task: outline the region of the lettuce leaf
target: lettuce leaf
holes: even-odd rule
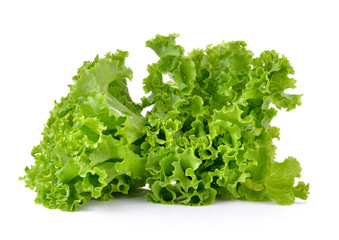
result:
[[[70,86],[70,93],[58,103],[56,103],[45,126],[43,133],[43,140],[31,151],[35,161],[35,165],[25,169],[26,175],[22,179],[26,182],[26,186],[37,191],[36,203],[42,204],[48,208],[57,208],[68,211],[75,211],[77,207],[84,204],[90,199],[109,200],[113,198],[112,193],[119,192],[126,194],[131,190],[144,185],[146,176],[145,167],[145,158],[140,155],[141,150],[139,140],[143,137],[142,128],[145,122],[140,113],[142,108],[133,102],[128,92],[126,79],[132,79],[132,71],[123,64],[129,53],[118,50],[115,54],[108,54],[103,58],[96,57],[93,62],[86,62],[78,71],[78,75],[74,77],[74,84]]]
[[[172,204],[177,203],[188,205],[204,205],[212,203],[216,197],[237,198],[258,201],[268,199],[281,204],[292,204],[296,197],[306,199],[310,185],[300,182],[294,187],[294,179],[300,176],[301,167],[295,158],[290,157],[281,163],[274,161],[275,147],[272,140],[279,137],[279,128],[269,125],[273,118],[277,113],[277,109],[291,110],[301,103],[301,95],[288,94],[283,91],[289,88],[295,88],[295,79],[288,77],[295,72],[286,58],[273,51],[265,51],[258,58],[253,58],[253,53],[247,49],[244,41],[224,42],[215,46],[209,45],[205,50],[195,49],[186,55],[183,48],[175,43],[176,33],[167,37],[158,35],[145,43],[161,58],[157,62],[148,66],[149,76],[144,79],[144,90],[152,95],[142,100],[145,106],[154,105],[152,110],[147,113],[145,129],[147,144],[143,145],[143,154],[147,157],[146,170],[152,175],[146,180],[152,192],[147,195],[149,201]],[[167,82],[163,81],[163,74],[168,74],[171,80]]]

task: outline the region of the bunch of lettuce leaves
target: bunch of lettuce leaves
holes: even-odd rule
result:
[[[36,202],[50,208],[73,211],[91,199],[111,200],[116,192],[127,194],[135,189],[148,185],[150,191],[146,196],[150,202],[169,204],[202,205],[210,204],[217,198],[230,199],[234,198],[255,201],[271,200],[284,205],[293,203],[296,197],[307,200],[309,185],[300,181],[295,185],[295,178],[300,178],[301,166],[295,158],[289,157],[282,162],[275,162],[274,138],[279,139],[279,128],[269,125],[279,109],[292,110],[301,104],[301,95],[285,93],[286,89],[295,88],[296,80],[288,76],[295,73],[287,58],[274,51],[265,51],[255,58],[253,53],[246,49],[246,43],[242,41],[224,42],[215,46],[210,45],[205,49],[196,49],[186,54],[183,47],[175,43],[178,33],[167,36],[158,35],[145,43],[159,56],[158,62],[148,65],[149,74],[144,80],[144,92],[150,96],[142,98],[142,103],[134,103],[129,95],[126,79],[132,79],[132,71],[124,65],[128,52],[118,51],[114,54],[107,54],[105,58],[97,58],[92,62],[87,62],[80,68],[68,95],[55,105],[43,131],[43,140],[31,151],[36,164],[26,169],[26,175],[22,178],[28,187],[37,191]],[[151,105],[144,118],[140,112]],[[169,77],[170,81],[165,81],[164,75]]]
[[[74,83],[70,88],[70,93],[58,103],[54,107],[42,133],[43,139],[32,151],[32,155],[35,159],[35,165],[25,169],[26,174],[22,179],[26,182],[26,186],[37,191],[36,203],[42,204],[48,208],[57,208],[68,211],[75,211],[77,206],[84,205],[89,199],[112,200],[112,193],[117,192],[127,194],[131,189],[135,189],[144,185],[146,176],[145,166],[146,158],[141,155],[140,141],[142,142],[143,135],[142,130],[145,120],[140,113],[142,109],[132,101],[127,88],[126,79],[132,79],[132,71],[125,66],[125,59],[128,55],[128,52],[118,51],[113,54],[107,54],[105,58],[99,59],[97,56],[93,62],[86,62],[78,71],[78,75],[74,77]]]

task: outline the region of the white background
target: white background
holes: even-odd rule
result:
[[[174,1],[29,1],[0,1],[0,130],[1,168],[0,181],[0,239],[7,239],[157,239],[297,239],[306,238],[338,239],[338,179],[339,163],[338,150],[339,146],[338,113],[339,70],[338,6],[332,1]],[[17,180],[24,174],[24,166],[34,164],[30,154],[31,148],[41,140],[41,132],[55,101],[67,94],[73,76],[84,61],[117,49],[127,50],[131,53],[126,63],[134,70],[134,79],[129,85],[132,97],[137,101],[143,95],[142,80],[147,75],[146,65],[158,60],[152,51],[144,47],[145,41],[158,34],[168,34],[173,32],[182,34],[177,41],[188,51],[194,48],[203,48],[210,43],[217,44],[222,41],[245,40],[249,47],[257,56],[261,51],[274,49],[288,57],[296,72],[297,86],[294,92],[304,94],[302,107],[288,113],[281,111],[273,122],[281,128],[281,140],[278,144],[277,160],[281,161],[289,155],[296,157],[303,167],[302,180],[311,183],[310,194],[308,201],[298,201],[292,206],[280,206],[273,203],[255,203],[239,201],[217,201],[213,205],[201,207],[172,206],[149,203],[142,195],[105,202],[91,201],[74,213],[46,209],[34,203],[35,193],[24,187],[24,183]]]

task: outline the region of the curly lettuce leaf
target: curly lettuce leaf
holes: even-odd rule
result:
[[[144,185],[146,176],[145,167],[145,158],[140,155],[140,145],[138,141],[144,135],[141,130],[144,124],[144,120],[140,113],[142,109],[134,103],[129,95],[126,83],[126,78],[132,79],[132,71],[123,64],[128,52],[117,51],[113,54],[107,54],[105,58],[97,58],[92,62],[86,62],[78,71],[78,75],[74,77],[74,84],[70,86],[70,92],[66,98],[62,98],[60,103],[56,103],[42,133],[44,139],[31,151],[35,161],[35,165],[25,168],[26,174],[22,179],[26,182],[26,186],[37,191],[36,202],[48,208],[57,208],[68,211],[75,211],[77,207],[82,205],[91,199],[108,200],[113,198],[112,193],[117,192],[127,194],[130,190]]]
[[[283,92],[289,88],[295,88],[295,79],[288,77],[294,72],[286,57],[281,57],[274,51],[265,51],[258,58],[253,58],[253,53],[247,49],[244,41],[224,42],[215,46],[210,45],[205,49],[195,49],[186,55],[183,48],[175,43],[176,34],[172,34],[167,37],[158,35],[146,43],[159,57],[159,61],[148,66],[149,76],[144,79],[144,91],[152,94],[143,100],[144,106],[155,105],[146,115],[147,124],[143,127],[146,134],[146,142],[143,146],[143,153],[147,158],[146,169],[150,175],[146,181],[152,191],[146,195],[150,201],[172,204],[200,205],[211,204],[216,197],[237,198],[245,198],[252,201],[271,200],[281,204],[292,204],[296,196],[306,200],[309,186],[302,182],[294,187],[294,178],[299,177],[301,169],[299,163],[291,157],[280,163],[274,161],[275,147],[272,140],[279,137],[279,128],[269,125],[279,109],[283,108],[289,111],[301,104],[301,95],[289,94]],[[171,79],[167,82],[163,81],[163,74],[168,74]]]

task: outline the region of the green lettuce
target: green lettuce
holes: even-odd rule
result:
[[[142,108],[133,102],[128,92],[126,79],[132,79],[132,71],[124,65],[128,52],[118,51],[113,54],[107,54],[105,58],[97,58],[92,62],[86,62],[78,71],[78,75],[74,77],[74,84],[70,86],[70,93],[58,103],[54,107],[42,133],[44,139],[31,151],[35,161],[35,165],[25,169],[26,174],[22,179],[26,182],[26,186],[37,191],[36,203],[42,204],[48,208],[57,208],[68,211],[75,211],[77,207],[82,205],[90,199],[109,200],[113,198],[112,193],[119,192],[124,194],[145,184],[145,158],[141,156],[140,142],[144,134],[141,131],[145,121],[140,113]]]
[[[127,79],[131,80],[133,76],[131,69],[125,66],[125,59],[129,53],[119,50],[114,54],[109,53],[103,58],[96,57],[93,62],[85,62],[78,72],[67,96],[56,102],[42,133],[44,139],[31,151],[36,164],[25,168],[26,174],[22,179],[28,187],[37,191],[36,202],[48,208],[57,208],[67,211],[74,211],[90,199],[109,200],[117,193],[127,194],[148,184],[149,190],[146,196],[150,202],[167,204],[206,205],[213,203],[216,198],[229,199],[233,198],[254,201],[273,201],[283,205],[292,204],[296,198],[307,199],[310,185],[300,181],[295,183],[295,178],[300,178],[301,168],[299,163],[294,157],[288,157],[282,163],[275,160],[276,148],[272,141],[279,138],[279,128],[271,125],[272,119],[276,116],[279,109],[292,110],[301,105],[301,95],[286,93],[286,89],[295,89],[296,80],[290,77],[294,71],[287,58],[274,51],[264,51],[256,58],[243,41],[223,42],[215,46],[209,45],[204,49],[195,49],[188,53],[174,41],[180,35],[171,34],[167,36],[158,35],[145,43],[159,56],[158,62],[147,65],[148,75],[143,81],[144,90],[148,97],[143,97],[140,105],[132,101],[127,85]],[[147,107],[151,107],[144,117],[140,113]],[[169,81],[164,80],[165,75],[169,77]]]
[[[144,106],[154,105],[152,110],[147,113],[145,126],[146,138],[142,145],[143,153],[147,158],[146,169],[151,175],[147,181],[152,192],[146,195],[151,202],[178,203],[188,205],[204,205],[212,203],[216,197],[245,199],[253,201],[271,200],[281,204],[292,204],[296,197],[306,200],[309,186],[302,182],[294,187],[294,179],[300,176],[301,167],[295,158],[290,157],[281,163],[274,161],[276,147],[272,140],[279,137],[279,128],[269,125],[273,118],[277,113],[277,109],[285,109],[289,111],[301,104],[301,95],[290,94],[283,92],[287,89],[295,87],[296,80],[288,76],[295,73],[286,57],[281,57],[274,51],[265,51],[258,58],[253,58],[253,53],[246,49],[246,43],[242,41],[224,42],[215,46],[210,45],[205,49],[195,49],[186,55],[183,48],[175,43],[176,33],[165,37],[159,35],[145,43],[161,58],[157,62],[148,66],[149,76],[144,79],[144,89],[146,93],[151,92],[150,96],[143,99]],[[162,77],[167,74],[171,80],[165,83]]]

